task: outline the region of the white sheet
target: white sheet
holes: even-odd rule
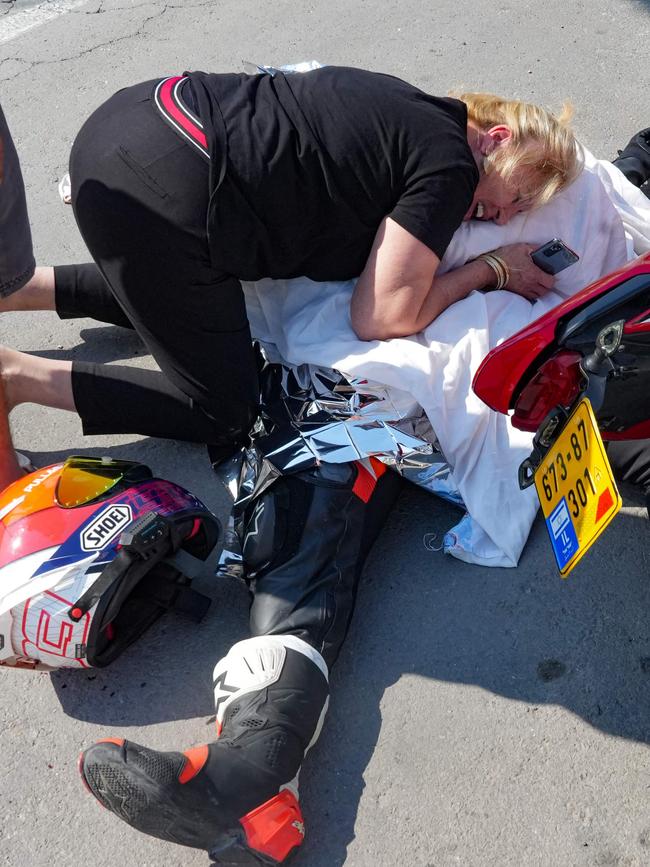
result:
[[[317,284],[305,278],[244,284],[253,334],[292,364],[308,363],[335,368],[349,376],[363,377],[407,393],[424,409],[449,463],[469,515],[445,537],[445,551],[467,562],[495,566],[516,566],[538,508],[534,490],[520,492],[517,482],[517,467],[530,451],[531,435],[513,429],[508,418],[491,411],[471,392],[471,380],[485,354],[494,346],[590,282],[624,264],[635,253],[650,249],[650,202],[613,167],[587,154],[586,168],[576,182],[541,210],[515,218],[505,227],[476,222],[466,223],[457,231],[440,267],[447,271],[488,250],[520,241],[541,244],[553,237],[561,238],[580,255],[580,262],[558,275],[555,291],[534,304],[509,292],[473,293],[444,312],[423,332],[410,338],[365,342],[357,340],[349,321],[349,300],[355,282]]]

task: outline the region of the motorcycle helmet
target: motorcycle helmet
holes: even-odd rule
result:
[[[140,463],[102,458],[74,457],[24,476],[0,493],[0,665],[36,669],[103,667],[112,661],[166,610],[177,608],[200,620],[209,605],[209,599],[189,587],[198,560],[205,560],[219,538],[219,522],[195,496],[174,483],[153,477],[149,468]]]

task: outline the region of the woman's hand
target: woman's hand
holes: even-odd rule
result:
[[[494,255],[498,256],[505,261],[510,274],[508,282],[504,288],[529,300],[534,301],[542,297],[555,286],[555,277],[543,271],[535,265],[530,255],[538,246],[525,243],[518,243],[501,247],[493,251]]]

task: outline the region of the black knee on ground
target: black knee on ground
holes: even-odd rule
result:
[[[640,187],[650,179],[650,126],[634,135],[613,163],[626,177],[634,185]]]

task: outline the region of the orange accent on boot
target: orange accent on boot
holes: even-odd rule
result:
[[[285,790],[239,819],[245,831],[248,847],[269,856],[278,862],[282,862],[292,850],[303,842],[305,832],[303,817],[297,799],[289,790]]]
[[[217,719],[215,724],[216,730],[216,735],[217,739],[220,737],[223,729],[223,724]]]
[[[368,503],[375,489],[378,480],[387,469],[384,463],[375,458],[370,458],[371,467],[375,475],[368,471],[364,465],[359,461],[355,462],[357,467],[357,477],[353,486],[352,492],[365,503]]]
[[[125,743],[125,739],[115,738],[103,738],[95,743],[112,743],[116,745],[121,747]]]
[[[209,752],[207,744],[186,750],[184,754],[187,760],[183,769],[178,779],[181,784],[185,784],[195,777],[202,769],[208,758]]]

